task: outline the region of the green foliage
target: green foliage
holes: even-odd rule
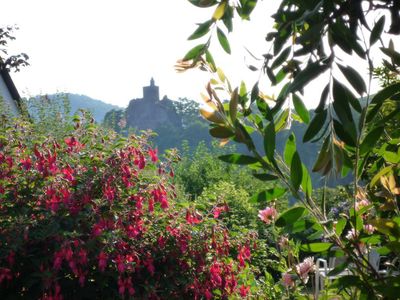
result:
[[[301,249],[304,254],[315,252],[328,255],[327,250],[336,247],[335,254],[344,256],[352,275],[341,277],[332,284],[333,294],[347,294],[351,298],[370,299],[392,299],[398,289],[399,271],[386,276],[376,271],[367,256],[369,250],[374,248],[381,253],[389,254],[390,264],[399,259],[398,249],[400,208],[399,200],[400,192],[400,144],[398,138],[400,131],[398,124],[400,86],[396,79],[400,65],[400,53],[387,35],[400,35],[400,4],[395,0],[387,0],[384,6],[377,2],[363,1],[311,1],[282,0],[278,9],[272,16],[275,22],[273,29],[267,35],[266,40],[271,44],[259,69],[265,71],[261,80],[268,79],[273,86],[280,83],[281,89],[277,97],[267,96],[260,91],[256,82],[251,93],[241,92],[240,102],[235,100],[239,87],[235,88],[221,69],[209,63],[204,57],[215,33],[210,30],[208,39],[191,58],[191,66],[210,71],[213,77],[207,87],[207,96],[205,103],[209,109],[200,112],[213,126],[227,129],[233,136],[219,134],[224,144],[230,140],[248,147],[247,155],[225,154],[223,160],[235,164],[245,164],[255,172],[279,178],[279,183],[287,188],[299,204],[281,213],[274,224],[282,228],[274,234],[286,234],[295,241],[280,261],[285,260],[287,270],[281,270],[288,297],[301,298],[302,286],[307,288],[308,270],[312,270],[312,258],[294,266],[293,259]],[[313,170],[320,173],[326,182],[332,177],[353,173],[352,187],[344,197],[345,204],[340,211],[326,215],[326,208],[334,206],[326,190],[322,192],[321,200],[317,200],[309,171],[302,160],[309,159],[296,150],[299,145],[290,133],[283,159],[275,148],[278,134],[291,126],[292,119],[309,123],[302,138],[303,142],[318,143],[322,140],[320,154],[314,156],[315,162]],[[251,1],[251,10],[245,9],[249,1],[224,1],[218,3],[210,1],[209,6],[215,5],[213,21],[218,33],[222,25],[230,32],[235,14],[244,19],[248,19],[257,1]],[[372,73],[376,64],[369,54],[377,47],[379,41],[379,51],[386,57],[383,61],[384,69],[375,69],[378,76],[384,76],[384,87],[373,96],[369,88],[372,84],[372,74],[366,83],[359,70],[343,63],[357,55],[364,62],[366,72]],[[311,121],[299,96],[316,79],[325,81],[318,106]],[[274,209],[270,207],[264,210],[263,220],[268,225],[273,221]],[[222,89],[230,94],[230,105],[225,105],[218,97]],[[386,27],[384,13],[391,14],[390,23]],[[255,141],[255,134],[263,141],[261,145]],[[353,91],[363,98],[357,99]],[[295,112],[289,109],[294,106]],[[338,79],[343,76],[345,81]],[[232,105],[235,109],[232,115]]]

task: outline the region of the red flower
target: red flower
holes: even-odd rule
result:
[[[152,162],[156,162],[158,161],[157,150],[158,149],[150,149],[149,148],[148,153],[151,158]]]
[[[104,272],[105,269],[107,265],[107,261],[108,257],[107,254],[102,251],[101,251],[98,256],[98,266],[100,271],[103,272]]]
[[[242,298],[246,297],[250,289],[250,287],[249,286],[241,285],[239,289],[239,290],[241,297],[244,297]]]

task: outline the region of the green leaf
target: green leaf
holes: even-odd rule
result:
[[[382,34],[384,28],[385,20],[385,16],[382,16],[374,26],[371,32],[370,39],[370,46],[371,46],[377,42],[380,38]]]
[[[266,190],[256,194],[251,197],[250,200],[251,203],[259,203],[271,201],[276,199],[282,196],[286,193],[286,189],[285,189],[277,187],[275,188]]]
[[[311,252],[315,253],[322,252],[329,250],[332,247],[333,243],[326,243],[320,242],[322,243],[313,243],[305,244],[301,245],[300,249],[303,251],[307,252]]]
[[[225,51],[226,52],[229,54],[231,54],[231,50],[229,42],[226,36],[223,31],[219,28],[217,28],[217,36],[220,43],[220,44]]]
[[[384,131],[384,127],[382,125],[381,127],[377,127],[370,131],[363,140],[360,146],[360,155],[363,155],[369,151],[374,147],[376,143],[382,135]]]
[[[276,226],[281,227],[282,227],[293,224],[299,219],[306,213],[306,209],[303,207],[298,206],[289,209],[282,213],[278,218],[275,223]]]
[[[366,92],[366,85],[364,81],[357,71],[351,67],[350,66],[344,67],[345,66],[338,65],[339,68],[345,77],[350,83],[357,92],[361,95]]]
[[[381,90],[372,98],[371,103],[372,104],[376,104],[381,103],[385,100],[400,92],[400,82],[398,82],[386,87]]]
[[[198,57],[203,53],[206,47],[206,45],[205,44],[201,44],[194,47],[190,50],[187,53],[184,57],[183,60],[185,61],[197,58]]]
[[[394,166],[392,165],[391,165],[382,169],[377,173],[375,175],[371,180],[370,185],[370,187],[373,187],[378,181],[381,177],[389,173],[390,172],[392,172]]]
[[[234,123],[237,117],[238,103],[238,96],[239,98],[238,92],[238,88],[236,88],[233,92],[231,98],[231,99],[229,103],[229,111],[230,117],[233,123]]]
[[[303,141],[304,143],[309,141],[322,129],[327,117],[327,110],[325,109],[320,113],[316,113],[314,117],[307,128],[305,133],[303,137]]]
[[[292,132],[288,139],[287,139],[284,151],[284,160],[288,166],[290,166],[292,161],[292,158],[294,154],[296,151],[296,139],[294,133]]]
[[[229,129],[225,127],[219,126],[215,127],[214,127],[209,130],[210,135],[216,138],[229,138],[235,135],[236,134]]]
[[[214,12],[213,17],[214,20],[218,20],[222,18],[224,16],[225,12],[225,10],[227,2],[225,1],[224,1],[219,4]]]
[[[326,102],[328,98],[329,92],[329,82],[325,87],[321,93],[320,100],[318,106],[315,110],[315,113],[319,113],[323,111],[325,108]]]
[[[273,161],[274,159],[275,145],[275,138],[276,140],[275,133],[275,127],[273,122],[271,122],[266,126],[264,134],[264,147],[265,153],[269,161]]]
[[[322,65],[318,62],[312,62],[314,63],[309,63],[303,70],[298,73],[289,87],[288,90],[289,91],[293,93],[299,90],[300,90],[311,81],[313,80],[326,71],[326,70],[330,67],[326,65]]]
[[[209,20],[199,25],[197,29],[195,30],[191,36],[189,36],[188,40],[193,40],[201,37],[208,33],[210,29],[211,24],[215,23],[214,22],[213,20]]]
[[[259,174],[256,173],[252,174],[254,177],[262,181],[273,181],[278,179],[278,177],[274,175],[270,174]]]
[[[302,180],[301,184],[302,188],[305,193],[307,197],[307,198],[311,198],[312,190],[312,181],[309,173],[305,165],[303,163],[302,168]]]
[[[290,168],[290,179],[293,186],[296,191],[298,190],[302,181],[303,173],[302,163],[301,162],[300,157],[297,151],[293,154],[293,156]]]
[[[315,163],[312,170],[314,172],[318,172],[322,170],[324,170],[328,163],[332,160],[331,145],[331,137],[329,136],[328,135],[324,141]]]
[[[208,62],[212,69],[212,71],[216,71],[217,69],[215,63],[215,62],[212,55],[211,54],[208,50],[205,51],[206,55],[206,61]]]
[[[204,8],[206,7],[210,7],[216,4],[217,2],[217,0],[189,0],[190,3],[198,7]]]
[[[229,155],[224,155],[217,157],[221,160],[225,162],[234,164],[245,165],[254,164],[258,162],[259,161],[255,158],[250,156],[239,154],[227,154]]]
[[[310,122],[310,118],[309,113],[303,102],[300,97],[295,94],[293,94],[293,101],[294,107],[297,113],[303,121],[303,122],[307,124]]]
[[[349,135],[349,133],[340,122],[335,119],[334,119],[333,123],[335,132],[336,134],[339,138],[342,141],[346,144],[352,147],[355,147],[356,144],[354,139],[353,137]]]
[[[340,236],[342,233],[347,223],[347,220],[344,218],[340,218],[342,219],[339,219],[335,227],[335,230],[338,236]]]
[[[343,272],[347,267],[349,263],[347,261],[345,262],[344,262],[338,265],[333,269],[330,272],[329,270],[328,276],[335,276]]]
[[[284,50],[280,53],[280,54],[274,61],[271,66],[271,68],[272,70],[280,66],[286,61],[289,56],[291,50],[291,46],[289,46]]]

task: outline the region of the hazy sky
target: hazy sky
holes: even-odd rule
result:
[[[174,66],[177,59],[181,57],[199,41],[190,42],[186,39],[196,28],[196,23],[203,22],[212,15],[212,11],[196,8],[185,0],[117,0],[113,1],[97,0],[25,0],[0,0],[2,13],[1,25],[17,24],[20,28],[16,33],[17,40],[11,43],[10,52],[26,52],[30,57],[30,66],[13,75],[14,81],[23,95],[32,95],[59,91],[83,94],[117,105],[126,106],[130,99],[142,97],[142,87],[148,84],[152,75],[160,89],[161,96],[166,94],[173,99],[184,97],[197,100],[208,78],[206,72],[192,71],[181,74],[175,73]],[[244,45],[256,53],[262,54],[266,46],[262,41],[272,21],[264,17],[272,14],[266,6],[266,0],[254,16],[254,22],[237,22],[234,33],[231,38],[233,55],[226,58],[217,41],[214,42],[214,55],[218,63],[234,81],[242,77],[253,79],[256,75],[244,68]]]
[[[185,0],[10,0],[0,0],[2,14],[0,26],[16,24],[21,28],[16,32],[17,40],[11,43],[10,53],[26,52],[30,57],[30,66],[17,73],[12,75],[16,84],[22,95],[27,96],[41,93],[68,92],[82,94],[121,106],[127,106],[130,99],[142,97],[142,87],[148,84],[152,75],[160,88],[161,97],[165,95],[172,99],[183,97],[199,101],[199,96],[210,75],[200,71],[192,71],[181,74],[176,73],[174,69],[175,62],[200,41],[187,41],[187,37],[196,29],[196,24],[204,21],[212,15],[212,10],[198,9]],[[265,0],[259,2],[250,22],[237,20],[234,26],[234,33],[230,36],[232,56],[226,56],[216,40],[213,44],[212,51],[218,64],[231,79],[234,85],[239,84],[241,78],[246,79],[249,85],[254,83],[259,74],[249,71],[245,66],[245,62],[254,63],[246,51],[245,47],[260,56],[268,50],[264,37],[272,27],[272,21],[269,17],[275,10],[280,1]],[[306,94],[305,101],[308,106],[317,106],[322,85],[316,81]],[[348,62],[363,73],[355,58]],[[265,93],[270,94],[274,91],[266,85]]]

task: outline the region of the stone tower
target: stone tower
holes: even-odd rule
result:
[[[159,97],[159,87],[155,85],[154,79],[152,78],[151,77],[150,84],[151,85],[143,87],[143,98],[155,102],[160,100]]]
[[[179,129],[182,125],[181,117],[177,114],[172,100],[168,99],[165,95],[162,100],[160,100],[159,91],[159,87],[155,85],[154,79],[152,77],[149,86],[143,87],[143,98],[135,99],[131,100],[126,111],[127,125],[130,127],[138,129],[150,129],[154,130],[163,126],[171,126]]]

